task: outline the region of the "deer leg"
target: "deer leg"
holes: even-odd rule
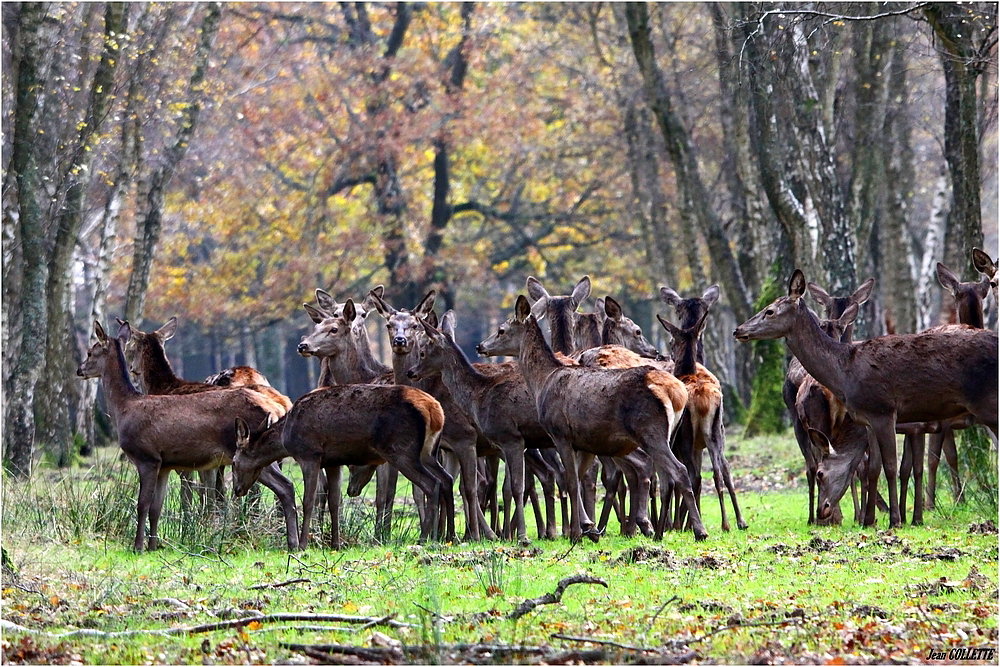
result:
[[[177,472],[180,478],[180,508],[183,513],[187,513],[191,511],[193,503],[193,497],[194,493],[193,484],[192,472],[188,470],[178,470]]]
[[[142,552],[145,546],[145,533],[146,523],[156,488],[159,471],[159,463],[137,466],[139,481],[139,491],[137,501],[137,527],[133,547],[135,551]]]
[[[722,412],[720,410],[716,417],[713,430],[713,441],[718,443],[717,448],[723,481],[725,485],[731,500],[738,529],[745,530],[749,527],[744,519],[738,505],[735,488],[732,478],[731,471],[724,453],[725,444],[724,427],[722,420]]]
[[[315,502],[320,470],[320,463],[316,460],[298,460],[302,472],[303,482],[303,497],[302,502],[303,510],[302,523],[300,527],[299,548],[304,550],[308,544],[312,514]]]
[[[645,536],[650,536],[654,534],[653,526],[648,515],[648,501],[650,493],[650,476],[647,472],[651,466],[648,456],[639,450],[635,450],[619,460],[621,470],[629,489],[630,507],[627,523],[633,536],[636,528]]]
[[[605,532],[610,516],[611,510],[616,508],[614,501],[618,492],[618,488],[623,481],[623,473],[620,468],[611,475],[611,480],[605,480],[605,494],[602,503],[602,509],[600,517],[598,521],[596,530],[602,534]],[[625,524],[620,519],[620,525],[624,531]]]
[[[570,444],[561,440],[554,439],[564,469],[566,490],[569,497],[569,521],[564,523],[564,532],[572,543],[578,543],[582,537],[583,511],[578,472],[576,452]]]
[[[865,491],[866,495],[865,501],[865,508],[862,526],[875,526],[875,515],[878,493],[878,481],[882,471],[881,455],[877,444],[870,444],[873,438],[869,428],[868,460],[865,473],[866,479]]]
[[[943,433],[936,433],[929,436],[927,446],[927,482],[926,486],[924,504],[926,509],[934,509],[936,498],[936,479],[944,442]]]
[[[262,469],[258,481],[272,491],[278,500],[284,516],[286,525],[286,540],[289,552],[299,549],[299,529],[297,512],[295,502],[294,487],[291,481],[280,472],[275,462]]]
[[[595,530],[595,524],[592,517],[596,515],[596,480],[598,473],[596,458],[594,454],[584,451],[577,451],[577,458],[579,474],[582,515],[581,516],[581,527],[583,534],[593,541],[597,541],[599,535]]]
[[[167,490],[167,484],[170,470],[161,468],[158,473],[155,484],[155,488],[151,504],[149,510],[149,526],[148,545],[147,550],[152,551],[159,548],[158,525]]]
[[[492,454],[484,458],[484,473],[486,480],[485,489],[482,499],[486,504],[486,508],[490,514],[489,526],[493,535],[492,539],[496,539],[496,535],[503,531],[499,523],[499,519],[497,491],[497,483],[499,476],[499,455]]]
[[[925,433],[914,434],[913,443],[913,451],[912,456],[913,464],[912,469],[914,485],[913,500],[913,507],[911,519],[911,525],[918,526],[923,524],[923,505],[922,501],[923,495],[923,472],[925,441]],[[902,506],[905,501],[905,496],[901,495],[901,521],[903,521],[902,516]]]
[[[389,463],[385,463],[376,467],[376,495],[375,506],[376,510],[375,529],[375,535],[377,540],[384,543],[390,539],[394,499],[398,478],[398,470]]]
[[[327,502],[331,519],[330,545],[332,549],[339,550],[342,546],[342,541],[340,529],[341,499],[341,473],[342,467],[338,465],[325,467],[327,483]]]
[[[898,483],[898,467],[895,434],[895,418],[876,420],[872,425],[869,437],[870,442],[874,437],[881,456],[881,464],[887,480],[890,519],[889,524],[891,528],[897,527],[901,524],[899,508]]]
[[[516,531],[516,539],[523,543],[527,542],[524,514],[524,502],[526,478],[525,469],[525,454],[523,441],[515,441],[499,445],[503,451],[506,464],[506,478],[510,480],[510,488],[513,505],[513,512],[511,538]]]
[[[954,432],[951,428],[946,427],[941,435],[943,440],[942,449],[948,469],[952,487],[953,497],[957,503],[962,501],[962,487],[958,470],[958,464],[957,451]]]
[[[666,444],[661,447],[648,448],[644,451],[653,459],[654,464],[664,480],[669,480],[674,486],[679,488],[683,499],[682,505],[686,505],[690,518],[690,522],[696,541],[704,540],[707,536],[696,501],[687,469],[680,463]]]
[[[650,484],[649,495],[649,503],[650,507],[649,512],[650,519],[653,525],[657,527],[659,526],[659,520],[657,500],[658,489],[657,486],[657,478],[654,471],[650,470],[649,473]]]
[[[542,489],[545,506],[545,526],[544,535],[539,535],[544,539],[555,539],[557,531],[556,502],[557,488],[557,481],[556,483],[557,472],[549,467],[542,458],[542,462],[545,466],[544,474],[539,479]]]
[[[911,433],[906,433],[904,437],[903,451],[899,468],[899,496],[900,518],[901,522],[905,524],[906,520],[906,498],[910,474],[913,468],[914,450],[914,442],[915,436]]]

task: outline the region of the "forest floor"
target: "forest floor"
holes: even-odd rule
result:
[[[996,525],[969,503],[957,507],[946,492],[923,526],[886,530],[887,517],[880,513],[878,529],[806,526],[807,499],[800,455],[791,436],[745,439],[730,431],[727,446],[749,530],[723,533],[710,473],[706,471],[702,507],[709,539],[695,544],[690,533],[668,533],[662,541],[620,537],[614,520],[600,543],[534,540],[526,546],[503,543],[416,545],[412,506],[399,504],[391,543],[374,546],[371,540],[371,499],[349,499],[343,530],[356,544],[337,552],[314,545],[302,553],[286,554],[279,515],[266,491],[257,502],[228,503],[212,513],[182,513],[174,482],[160,530],[168,546],[152,553],[133,554],[135,471],[111,449],[70,470],[40,469],[27,484],[3,479],[3,536],[2,663],[16,664],[759,664],[996,663],[996,653],[960,651],[998,646],[998,543]],[[536,535],[529,510],[529,535]]]

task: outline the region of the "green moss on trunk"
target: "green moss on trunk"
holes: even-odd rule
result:
[[[751,437],[756,435],[780,433],[785,430],[785,407],[782,397],[782,388],[785,372],[785,359],[784,345],[781,340],[761,340],[752,342],[752,357],[754,361],[755,370],[751,385],[751,402],[746,414],[745,435]],[[763,288],[754,305],[755,312],[759,311],[781,294],[782,283],[772,273],[768,282]]]

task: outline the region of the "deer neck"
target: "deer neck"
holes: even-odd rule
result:
[[[248,452],[254,468],[260,470],[274,462],[286,457],[288,453],[283,444],[282,434],[286,415],[283,415],[266,430],[262,433]]]
[[[359,328],[355,341],[357,346],[357,352],[360,362],[368,376],[364,381],[369,381],[389,370],[388,367],[383,364],[375,358],[371,351],[371,346],[367,331],[363,323]]]
[[[699,362],[697,351],[699,341],[687,341],[681,348],[681,352],[674,360],[674,366],[673,375],[678,376],[689,375],[695,373]]]
[[[377,374],[371,371],[364,362],[358,348],[357,341],[353,340],[341,348],[335,356],[322,358],[319,387],[352,384],[363,384],[371,381]]]
[[[527,386],[533,396],[537,396],[537,392],[545,378],[556,369],[562,366],[555,356],[552,350],[545,341],[540,328],[533,316],[529,316],[525,322],[524,333],[521,343],[519,357],[519,364]]]
[[[101,383],[113,421],[116,426],[120,425],[126,402],[142,396],[141,392],[133,385],[130,379],[122,348],[117,340],[111,339],[112,348],[106,359],[106,363],[101,376]]]
[[[170,389],[182,381],[174,372],[167,358],[162,343],[154,337],[148,337],[147,344],[143,346],[142,355],[142,381],[148,394],[157,394]]]
[[[474,368],[457,344],[450,340],[446,340],[449,349],[445,363],[441,366],[441,374],[442,380],[457,403],[463,406],[472,406],[476,405],[474,398],[478,391],[489,383],[489,379]]]
[[[418,362],[419,358],[417,352],[417,346],[413,345],[410,351],[405,354],[398,354],[394,352],[392,356],[392,367],[394,382],[395,384],[413,386],[414,382],[406,377],[406,371]]]
[[[800,300],[795,314],[794,328],[785,337],[788,348],[799,361],[805,370],[819,382],[834,392],[838,399],[843,400],[843,392],[839,389],[847,385],[850,355],[853,347],[851,343],[843,343],[828,336],[822,329],[817,319]]]
[[[563,309],[559,309],[552,313],[550,317],[551,350],[557,351],[567,355],[573,354],[573,337],[572,314]]]
[[[981,329],[985,328],[984,314],[982,301],[976,298],[967,298],[958,301],[957,308],[957,312],[958,322],[976,328]]]

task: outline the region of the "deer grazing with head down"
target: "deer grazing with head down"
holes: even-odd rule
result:
[[[788,409],[795,437],[805,462],[809,497],[808,524],[815,524],[815,478],[819,463],[808,432],[809,427],[819,430],[833,440],[837,440],[844,418],[849,419],[843,407],[830,392],[807,373],[797,358],[792,358],[789,362],[782,390],[783,401]],[[859,306],[868,300],[874,286],[874,279],[870,278],[848,297],[833,297],[817,284],[811,282],[806,286],[812,298],[824,307],[826,319],[821,324],[830,336],[835,329],[836,337],[843,342],[851,342],[853,335],[853,320],[838,324],[847,307],[853,303]],[[839,504],[835,504],[830,520],[837,523],[841,520]]]
[[[687,399],[683,384],[671,375],[647,366],[625,369],[594,368],[563,364],[555,355],[543,336],[526,297],[518,296],[514,317],[489,340],[495,351],[517,347],[522,372],[529,391],[534,398],[540,423],[553,440],[568,473],[566,478],[571,504],[570,540],[577,541],[585,534],[593,540],[598,539],[592,518],[583,508],[579,478],[571,472],[585,468],[594,455],[622,457],[639,448],[649,457],[664,479],[680,486],[692,509],[692,526],[697,540],[707,536],[701,521],[686,471],[670,450],[670,439]]]
[[[284,418],[259,434],[251,434],[246,423],[240,426],[240,445],[233,459],[235,495],[244,495],[262,469],[285,456],[292,456],[302,469],[304,485],[303,498],[303,518],[299,543],[304,549],[308,541],[310,522],[315,501],[320,469],[325,469],[331,486],[338,485],[342,465],[377,465],[391,460],[396,468],[431,500],[421,521],[421,541],[434,537],[437,526],[436,510],[441,502],[447,523],[443,539],[450,540],[454,537],[452,478],[437,461],[436,450],[445,419],[441,406],[433,397],[413,387],[355,384],[319,388],[299,398]],[[328,493],[332,523],[331,544],[335,548],[342,546],[339,525],[339,494]]]
[[[83,378],[100,378],[111,416],[117,428],[120,448],[137,468],[139,479],[136,534],[133,546],[139,552],[146,546],[146,522],[149,522],[148,549],[157,549],[159,541],[157,531],[170,470],[206,470],[229,464],[236,451],[235,417],[242,417],[247,423],[260,424],[275,417],[274,404],[259,393],[246,388],[236,388],[177,395],[154,395],[140,393],[130,380],[123,350],[130,338],[131,330],[127,323],[122,324],[115,338],[108,337],[99,323],[95,322],[96,341],[76,373]],[[260,481],[274,492],[281,504],[285,518],[289,551],[298,548],[298,526],[292,483],[272,465],[261,470]]]
[[[732,503],[737,525],[740,530],[748,528],[739,508],[729,466],[724,454],[725,442],[723,419],[723,395],[720,382],[697,358],[699,345],[707,320],[710,307],[704,307],[702,316],[689,328],[679,328],[658,314],[657,318],[672,337],[671,351],[674,364],[673,373],[686,387],[688,398],[674,450],[689,472],[696,502],[700,501],[701,475],[703,452],[707,449],[712,462],[714,482],[721,509],[722,528],[726,533],[730,530],[724,494],[727,490]],[[674,529],[683,528],[684,510],[678,494]],[[660,522],[666,526],[666,510]]]
[[[997,333],[956,326],[946,331],[932,330],[914,334],[884,336],[853,344],[834,340],[823,332],[816,317],[801,298],[806,290],[806,281],[801,271],[796,269],[789,283],[788,293],[736,328],[733,335],[740,341],[782,338],[807,371],[842,401],[853,418],[867,429],[869,444],[869,488],[875,491],[880,466],[884,471],[888,482],[890,527],[898,526],[901,522],[897,491],[898,464],[896,458],[895,427],[897,422],[942,421],[970,413],[997,434]],[[841,495],[849,482],[849,475],[839,479],[820,479],[820,504],[816,514],[821,518],[831,511],[829,500],[823,501],[825,484],[838,487]],[[874,525],[876,493],[868,493],[864,525]],[[853,303],[845,313],[857,308]]]

